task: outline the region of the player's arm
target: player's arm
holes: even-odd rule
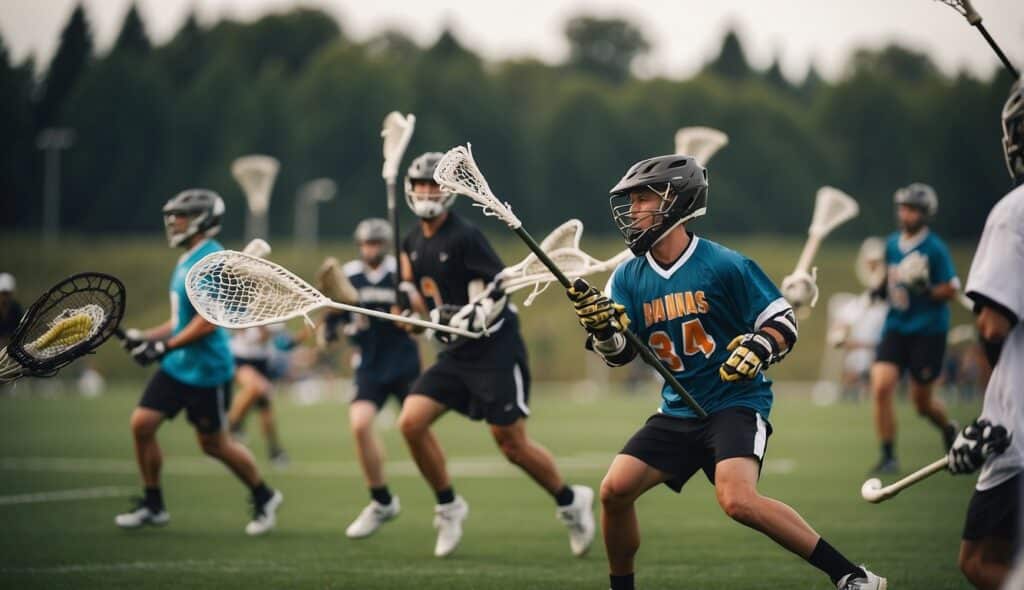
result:
[[[983,350],[991,367],[995,367],[999,359],[1003,345],[1010,331],[1015,327],[1019,320],[1015,313],[1005,306],[978,292],[970,292],[969,297],[975,302],[976,325]]]
[[[958,288],[954,282],[950,281],[951,282],[942,283],[929,287],[929,296],[932,300],[941,302],[951,300],[958,293]]]
[[[197,314],[181,331],[167,339],[155,339],[132,343],[127,340],[125,344],[134,360],[141,365],[145,366],[160,360],[170,351],[190,344],[206,336],[215,331],[217,327]],[[157,329],[151,330],[146,334],[155,337],[164,333],[162,326]],[[168,322],[168,335],[170,330]]]

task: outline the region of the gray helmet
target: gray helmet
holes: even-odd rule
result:
[[[387,220],[379,218],[369,218],[361,221],[357,226],[354,233],[354,239],[357,244],[365,242],[380,242],[389,246],[393,239],[393,234],[391,225]]]
[[[898,189],[894,194],[894,203],[897,205],[908,205],[919,209],[925,213],[926,217],[932,217],[937,213],[938,203],[937,195],[934,189],[929,185],[922,183],[913,183],[908,186]]]
[[[693,157],[682,155],[666,155],[643,160],[631,166],[624,176],[611,190],[609,199],[613,217],[629,248],[638,256],[645,254],[663,235],[681,223],[706,214],[708,194],[708,182],[707,171]],[[631,212],[630,191],[646,187],[663,196],[657,211],[641,217],[634,218]],[[639,221],[651,216],[655,220],[646,228],[639,227]]]
[[[443,187],[438,187],[438,192],[421,192],[413,190],[413,181],[420,180],[434,182],[434,174],[437,166],[444,154],[437,152],[427,152],[414,159],[408,168],[404,184],[406,202],[410,209],[420,218],[429,219],[439,216],[451,207],[455,200],[456,195]]]
[[[1001,116],[1003,133],[1002,143],[1007,167],[1015,183],[1024,182],[1024,81],[1018,79],[1012,86],[1007,100],[1004,105]]]
[[[200,233],[210,238],[220,231],[225,208],[222,198],[215,192],[205,189],[188,189],[179,193],[167,201],[163,207],[164,224],[168,242],[171,247],[181,247],[189,238]],[[186,216],[190,219],[188,225],[183,232],[175,233],[173,216]]]

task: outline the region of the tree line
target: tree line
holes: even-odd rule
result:
[[[777,63],[762,71],[750,67],[737,34],[726,33],[719,54],[691,79],[636,78],[632,66],[651,46],[641,30],[625,20],[577,16],[564,25],[570,52],[565,63],[552,65],[531,59],[486,62],[448,30],[425,48],[399,30],[388,30],[366,40],[351,39],[341,23],[321,11],[301,7],[246,23],[226,19],[204,28],[192,14],[168,42],[155,46],[138,11],[132,6],[110,51],[96,52],[86,11],[78,5],[64,29],[54,58],[42,69],[30,59],[16,65],[0,41],[0,228],[36,233],[43,216],[43,157],[36,140],[46,127],[70,127],[76,139],[61,161],[61,230],[79,233],[143,233],[158,230],[160,205],[180,189],[201,185],[221,192],[230,208],[224,234],[238,238],[243,226],[244,197],[228,172],[232,159],[250,153],[268,153],[282,162],[271,205],[271,235],[290,235],[296,187],[315,177],[332,177],[339,187],[339,197],[321,208],[321,233],[330,236],[348,235],[360,218],[385,213],[379,132],[383,116],[393,109],[417,114],[417,129],[406,157],[471,141],[477,160],[496,192],[540,236],[568,217],[582,218],[589,232],[614,232],[607,208],[607,191],[634,160],[670,152],[676,127],[705,124],[727,131],[731,143],[711,161],[709,216],[699,221],[699,231],[714,233],[800,233],[808,226],[815,189],[828,183],[858,198],[863,214],[843,230],[849,237],[884,232],[893,226],[892,192],[914,180],[933,184],[941,197],[936,227],[946,236],[978,236],[989,208],[1009,188],[1000,147],[999,113],[1011,81],[1002,72],[989,81],[966,74],[944,76],[927,56],[899,46],[854,52],[838,81],[824,81],[813,68],[799,84],[784,78]]]

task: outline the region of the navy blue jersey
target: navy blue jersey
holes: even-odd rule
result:
[[[719,367],[731,355],[726,346],[735,336],[756,331],[768,319],[791,308],[772,281],[757,264],[738,253],[714,242],[693,236],[687,249],[670,268],[665,269],[648,254],[625,262],[614,271],[606,291],[611,299],[624,305],[631,321],[630,330],[649,346],[699,404],[710,414],[731,407],[747,407],[768,418],[773,400],[771,381],[762,374],[749,381],[725,382],[719,377]],[[696,416],[668,384],[662,387],[661,413],[677,417],[689,418]]]
[[[345,314],[348,324],[346,329],[350,342],[360,350],[360,360],[356,372],[376,382],[390,382],[419,373],[419,357],[417,345],[410,335],[389,320],[379,319],[360,314]],[[396,259],[389,254],[376,269],[370,268],[360,260],[352,260],[341,268],[359,295],[358,306],[386,312],[395,304],[395,290],[397,271]]]
[[[947,301],[934,301],[926,292],[916,293],[899,283],[896,271],[897,266],[910,252],[918,252],[927,258],[929,273],[929,286],[952,282],[957,287],[958,282],[950,253],[944,242],[933,233],[926,229],[909,240],[903,239],[898,231],[888,238],[886,246],[886,261],[888,268],[887,296],[889,304],[889,310],[882,333],[893,331],[905,334],[932,333],[943,333],[949,331],[950,319],[950,309]]]

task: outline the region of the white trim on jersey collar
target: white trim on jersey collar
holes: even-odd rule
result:
[[[668,269],[663,269],[654,259],[650,251],[645,254],[649,266],[661,277],[667,279],[671,278],[674,273],[685,264],[695,251],[699,239],[696,235],[692,235],[690,243],[685,251],[673,265]]]
[[[780,313],[785,311],[791,307],[790,303],[783,297],[779,297],[768,305],[757,317],[754,324],[754,329],[756,330],[760,329],[764,322]]]
[[[905,240],[901,232],[898,238],[898,248],[902,254],[907,254],[922,243],[927,238],[930,233],[930,229],[926,227],[921,230],[918,235],[912,238]]]

